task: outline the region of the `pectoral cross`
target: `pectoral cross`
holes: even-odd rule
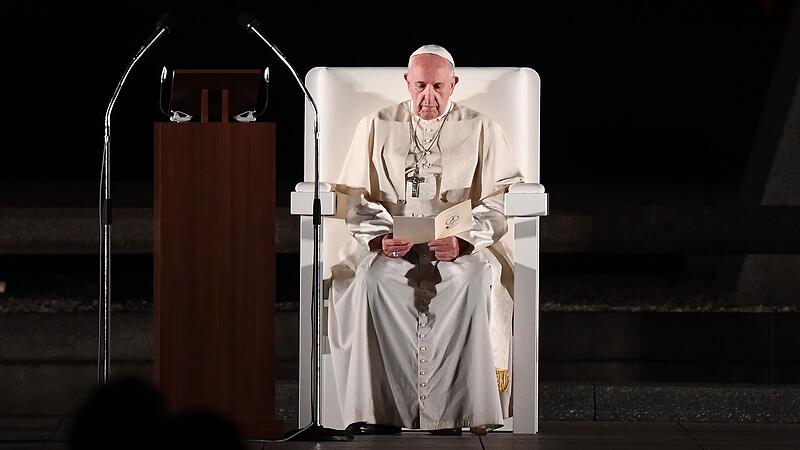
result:
[[[420,194],[419,185],[425,182],[425,178],[414,175],[406,179],[412,184],[411,195],[413,197],[418,198]]]

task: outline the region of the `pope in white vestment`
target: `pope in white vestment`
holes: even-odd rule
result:
[[[511,414],[511,327],[513,314],[511,248],[503,238],[508,232],[502,197],[509,185],[523,181],[502,127],[483,114],[448,100],[457,80],[451,55],[439,46],[423,46],[411,56],[406,79],[412,99],[365,116],[357,127],[336,188],[349,196],[346,226],[354,238],[342,252],[342,262],[332,268],[333,279],[329,307],[328,333],[338,394],[345,423],[363,422],[429,430],[466,427],[496,428]],[[430,216],[468,199],[472,206],[472,229],[432,244],[405,244],[392,239],[393,215]]]

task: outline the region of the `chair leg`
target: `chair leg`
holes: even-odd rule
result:
[[[514,227],[515,252],[514,271],[514,328],[513,351],[513,395],[514,413],[513,430],[514,434],[535,434],[538,430],[538,373],[539,351],[538,338],[539,326],[538,277],[539,247],[539,217],[516,217]]]

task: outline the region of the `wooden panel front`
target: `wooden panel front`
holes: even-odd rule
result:
[[[275,129],[273,123],[157,123],[155,127],[155,234],[154,238],[155,322],[155,378],[175,410],[209,410],[221,413],[236,422],[248,437],[264,437],[263,429],[275,429],[273,437],[280,434],[283,425],[274,420],[273,349],[275,275],[274,258],[274,153]]]

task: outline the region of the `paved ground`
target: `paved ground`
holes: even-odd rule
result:
[[[384,436],[360,436],[350,442],[317,444],[299,442],[277,443],[247,442],[246,449],[284,448],[289,449],[325,448],[390,449],[413,448],[417,450],[450,448],[467,449],[633,449],[646,448],[669,449],[800,449],[800,425],[679,423],[675,422],[658,423],[642,422],[542,422],[540,434],[534,435],[519,435],[497,432],[480,438],[467,433],[462,436],[434,436],[421,432],[406,432],[400,435]],[[67,449],[68,432],[71,422],[69,418],[53,416],[0,416],[0,449]]]

